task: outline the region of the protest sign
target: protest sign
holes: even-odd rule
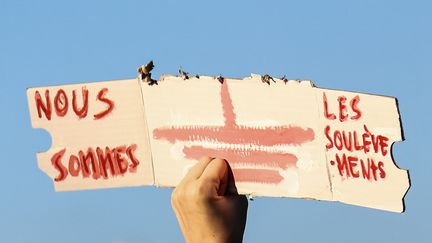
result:
[[[391,147],[394,142],[403,140],[396,98],[382,96],[317,88],[309,81],[272,79],[271,85],[266,84],[258,74],[242,79],[219,78],[204,76],[187,78],[166,75],[155,85],[148,85],[136,79],[28,89],[28,96],[31,119],[34,127],[48,129],[53,139],[53,145],[49,151],[38,154],[39,167],[52,178],[57,191],[145,185],[175,187],[187,171],[201,156],[223,157],[229,162],[239,193],[255,196],[292,197],[334,201],[398,212],[404,211],[403,198],[409,187],[408,171],[397,168],[392,159]]]

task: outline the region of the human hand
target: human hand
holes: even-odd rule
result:
[[[171,203],[186,241],[189,243],[218,242],[242,242],[246,221],[248,203],[246,197],[242,195],[238,195],[235,190],[234,182],[230,173],[229,166],[225,160],[216,158],[202,157],[199,161],[188,173],[179,184],[172,194]]]

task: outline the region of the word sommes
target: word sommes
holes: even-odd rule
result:
[[[51,158],[51,163],[58,172],[58,176],[54,180],[58,182],[65,180],[68,176],[77,177],[81,175],[82,178],[87,178],[91,177],[96,180],[100,178],[107,179],[111,177],[121,176],[128,172],[131,173],[135,173],[140,163],[135,154],[137,147],[136,143],[129,146],[120,146],[113,148],[106,147],[104,148],[98,147],[94,148],[90,147],[86,150],[80,150],[75,154],[71,154],[64,160],[64,156],[66,152],[66,148],[63,149],[54,154]]]

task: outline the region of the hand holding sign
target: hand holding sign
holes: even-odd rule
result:
[[[180,227],[187,242],[242,242],[246,221],[247,207],[248,203],[245,196],[241,196],[234,192],[230,192],[229,189],[234,187],[234,182],[229,170],[230,170],[225,160],[207,157],[203,157],[188,173],[177,186],[172,195],[172,206],[179,222]]]
[[[258,196],[295,197],[335,201],[399,212],[403,211],[403,197],[409,186],[407,171],[398,169],[393,162],[390,150],[392,143],[402,139],[399,116],[395,98],[316,88],[308,81],[279,80],[275,78],[270,86],[263,84],[260,76],[255,75],[244,79],[223,79],[203,76],[189,78],[186,82],[180,77],[166,76],[156,85],[150,86],[135,79],[54,87],[33,88],[28,90],[29,105],[33,126],[48,129],[53,137],[53,146],[48,152],[38,154],[39,167],[54,180],[56,190],[72,190],[145,185],[175,187],[181,180],[187,170],[195,164],[197,159],[203,156],[222,157],[229,162],[239,193]]]

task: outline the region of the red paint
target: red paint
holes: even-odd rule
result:
[[[369,180],[371,180],[371,163],[369,159],[367,161],[368,165],[367,163],[368,166],[366,166],[364,161],[362,160],[360,160],[361,167],[362,171],[363,178]]]
[[[369,140],[370,136],[370,132],[369,131],[362,133],[363,149],[365,153],[368,153],[370,151],[370,147],[371,141]],[[366,129],[366,126],[365,127]]]
[[[387,176],[386,175],[384,168],[384,163],[381,161],[379,161],[378,164],[378,169],[380,173],[380,178],[383,179]]]
[[[352,109],[356,114],[356,115],[351,117],[352,120],[357,120],[361,117],[362,113],[360,109],[358,108],[358,104],[360,100],[360,98],[358,95],[356,96],[350,101],[350,105]]]
[[[129,171],[129,173],[136,173],[138,165],[141,164],[134,154],[137,148],[136,143],[129,146],[124,146],[124,145],[113,148],[106,147],[105,150],[99,147],[94,148],[90,147],[86,150],[79,150],[77,154],[70,154],[69,157],[67,167],[62,163],[62,159],[67,149],[63,149],[53,155],[51,159],[52,164],[59,174],[55,179],[56,182],[64,181],[69,174],[73,177],[77,177],[81,174],[82,178],[96,180],[101,177],[105,179],[112,177],[123,175]],[[110,176],[108,173],[110,170]]]
[[[388,143],[389,139],[387,137],[380,135],[379,136],[379,146],[381,149],[381,154],[384,156],[386,156],[388,152],[387,147],[388,149]]]
[[[241,126],[237,126],[231,129],[226,127],[210,126],[201,127],[199,126],[173,126],[168,128],[158,128],[153,131],[153,137],[156,139],[165,139],[172,143],[179,141],[204,141],[209,140],[220,143],[241,144],[251,144],[269,146],[286,144],[287,145],[299,145],[314,140],[314,133],[312,129],[303,129],[299,127],[291,126],[270,126],[265,128]]]
[[[93,178],[94,179],[99,179],[100,175],[100,169],[98,165],[97,156],[93,148],[89,147],[86,154],[85,155],[83,151],[79,151],[79,155],[81,166],[83,178],[87,178],[91,173]],[[92,169],[90,172],[90,165]]]
[[[232,102],[226,82],[222,82],[221,89],[222,105],[223,109],[223,113],[225,121],[225,127],[228,128],[232,128],[230,129],[237,127],[236,122],[236,115],[234,112],[234,107],[232,103]]]
[[[344,152],[362,151],[365,155],[374,154],[378,154],[384,156],[388,155],[388,137],[370,132],[366,125],[363,125],[363,131],[349,131],[336,129],[334,131],[329,124],[324,129],[324,134],[327,140],[326,146],[326,150],[336,149],[335,157],[329,160],[330,165],[336,167],[341,177],[357,179],[357,178],[364,179],[371,181],[376,181],[379,179],[385,179],[386,175],[383,161],[375,162],[373,158],[360,158],[356,155],[346,155]],[[357,95],[351,99],[348,107],[346,96],[337,96],[338,108],[338,117],[340,122],[344,122],[349,119],[356,121],[361,118],[362,113],[359,107],[360,97]],[[323,98],[324,114],[327,119],[332,120],[336,120],[336,115],[329,112],[328,105],[328,101],[325,92],[323,92]]]
[[[190,147],[185,147],[183,151],[188,159],[198,159],[204,156],[223,158],[233,164],[239,163],[240,164],[244,164],[260,166],[266,166],[275,167],[283,169],[286,169],[290,167],[295,167],[297,161],[297,157],[295,155],[287,153],[271,152],[261,151],[257,150],[243,149],[236,149],[220,148],[216,149],[212,148],[207,148],[200,146],[194,146]]]
[[[87,116],[88,110],[88,103],[89,105],[88,99],[89,93],[85,86],[83,87],[82,88],[82,104],[83,104],[81,108],[78,108],[77,99],[76,90],[73,90],[72,93],[72,100],[73,110],[78,117],[80,119],[81,119]]]
[[[263,128],[255,127],[237,126],[231,129],[226,127],[210,126],[201,127],[197,126],[173,126],[169,128],[158,128],[153,131],[153,137],[156,139],[165,139],[172,143],[179,141],[203,141],[210,140],[221,143],[244,144],[251,144],[269,146],[285,144],[290,145],[298,145],[314,140],[314,133],[312,129],[303,129],[299,127],[289,126],[270,126],[264,129]]]
[[[344,122],[348,120],[349,117],[352,120],[357,120],[362,117],[362,113],[358,106],[359,102],[360,102],[360,98],[358,95],[350,99],[349,106],[347,106],[347,97],[346,97],[342,95],[337,97],[338,117],[340,122]],[[330,112],[327,97],[325,92],[323,92],[323,98],[324,116],[329,120],[333,120],[337,119],[335,114]]]
[[[347,99],[345,96],[340,96],[338,97],[339,109],[339,120],[342,122],[346,121],[348,117],[347,112],[347,108],[345,104],[345,103]]]
[[[63,89],[59,89],[54,99],[54,105],[57,116],[61,117],[65,116],[68,110],[68,99],[66,93]]]
[[[356,170],[358,158],[355,156],[348,156],[347,159],[349,166],[351,175],[355,178],[358,178],[359,177],[359,173],[358,170]]]
[[[52,112],[51,108],[50,95],[49,90],[45,90],[45,103],[43,102],[40,94],[39,91],[35,91],[35,101],[38,114],[38,118],[42,118],[42,110],[47,120],[51,120],[51,112]]]
[[[388,140],[390,140],[386,137],[382,135],[380,135],[372,134],[368,129],[366,125],[364,125],[364,128],[370,137],[370,142],[372,145],[375,153],[377,153],[380,151],[383,156],[384,156],[387,154]]]
[[[344,171],[349,178],[350,176],[350,170],[348,168],[348,164],[346,159],[346,155],[344,153],[340,158],[339,154],[336,153],[336,156],[337,168],[339,172],[340,176],[344,176]]]
[[[377,178],[377,172],[378,168],[373,159],[369,158],[366,160],[365,161],[361,160],[361,164],[363,176],[363,178],[370,180],[374,179],[376,182]],[[382,162],[379,162],[379,164],[382,164]],[[382,178],[386,177],[384,176],[385,177],[380,177]],[[366,163],[367,161],[367,165]],[[385,176],[385,173],[384,174]]]
[[[332,138],[330,136],[330,131],[331,127],[328,125],[327,125],[324,130],[325,135],[328,141],[328,143],[326,145],[326,149],[328,150],[334,146]]]
[[[153,130],[153,137],[156,139],[163,139],[173,143],[177,141],[190,142],[211,141],[215,143],[249,145],[251,144],[263,146],[286,145],[299,145],[314,140],[314,131],[310,128],[303,129],[303,128],[289,125],[279,126],[255,127],[240,125],[236,124],[236,116],[228,88],[227,81],[221,83],[221,101],[223,110],[224,122],[224,126],[195,126],[189,125],[165,127],[157,128]],[[253,166],[257,165],[271,167],[276,169],[260,170],[252,170],[254,173],[272,171],[269,180],[265,175],[260,176],[253,174],[254,178],[262,179],[261,183],[278,183],[283,179],[278,172],[278,168],[285,169],[294,166],[297,159],[295,155],[287,153],[267,152],[248,149],[243,150],[239,150],[223,148],[212,149],[199,146],[193,146],[191,147],[185,147],[184,151],[186,158],[197,159],[204,155],[212,155],[224,158],[231,163],[241,163]],[[245,174],[240,178],[246,178]],[[254,182],[260,182],[259,180]]]
[[[78,157],[74,155],[71,155],[69,159],[69,163],[68,170],[69,168],[69,173],[74,177],[78,176],[81,170],[81,163]]]
[[[340,176],[348,178],[357,178],[366,179],[370,181],[376,181],[380,178],[381,179],[385,179],[386,175],[384,168],[384,163],[380,160],[377,164],[373,158],[369,158],[365,159],[359,158],[356,156],[348,156],[344,153],[341,154],[337,153],[335,155],[336,164],[333,160],[329,163],[332,165],[336,165]]]
[[[97,96],[97,99],[107,104],[108,106],[105,110],[99,113],[94,115],[94,118],[95,120],[104,118],[106,116],[110,113],[111,113],[114,108],[114,102],[111,100],[105,97],[105,96],[108,91],[108,89],[106,88],[102,88],[104,89],[100,90]]]
[[[227,82],[223,82],[221,91],[222,103],[224,109],[225,126],[173,126],[166,128],[156,128],[153,132],[153,137],[156,139],[165,139],[172,143],[179,141],[204,141],[209,140],[221,143],[244,144],[253,144],[267,146],[280,145],[284,144],[298,145],[314,140],[314,131],[310,128],[305,129],[295,126],[269,126],[264,128],[260,127],[253,127],[237,125],[235,119],[235,114],[233,110],[225,110],[227,108],[231,109],[233,108],[227,87]]]
[[[326,95],[325,91],[324,93],[323,91],[323,97],[324,113],[325,117],[330,120],[334,120],[336,119],[336,115],[332,113],[329,113],[328,108],[328,101]]]
[[[334,134],[334,142],[335,146],[338,150],[342,150],[343,146],[342,136],[340,132],[337,129]]]
[[[82,87],[82,103],[81,107],[78,106],[78,101],[76,90],[72,90],[72,98],[70,103],[70,94],[68,95],[63,89],[59,89],[55,91],[55,95],[53,100],[51,102],[50,96],[50,92],[47,88],[45,91],[45,99],[43,100],[39,91],[37,89],[34,94],[36,109],[40,120],[44,114],[47,120],[52,120],[52,110],[54,109],[56,115],[60,118],[65,116],[68,114],[69,110],[73,110],[73,112],[77,117],[79,119],[85,118],[88,114],[89,106],[89,92],[86,87]],[[107,97],[108,88],[102,88],[98,93],[96,99],[99,102],[101,102],[107,105],[106,109],[98,113],[93,116],[95,120],[101,119],[105,117],[111,113],[115,107],[115,102]],[[72,103],[72,109],[69,109],[69,104]]]
[[[330,126],[328,124],[324,130],[325,135],[328,141],[326,145],[326,149],[328,150],[334,147],[339,151],[346,150],[351,152],[354,151],[362,151],[366,154],[373,152],[381,155],[386,156],[388,152],[388,142],[389,140],[386,136],[374,134],[370,132],[366,125],[363,126],[364,130],[359,136],[356,131],[336,130],[332,131]]]
[[[132,173],[136,172],[138,166],[140,162],[139,161],[135,156],[134,154],[137,147],[137,145],[135,144],[133,144],[127,148],[126,152],[131,161],[131,165],[129,167],[129,172],[133,172]]]
[[[353,131],[354,148],[357,151],[363,150],[363,145],[362,145],[358,142],[360,141],[357,136],[357,132],[355,131]]]
[[[386,177],[386,173],[384,169],[384,164],[382,161],[378,161],[377,165],[374,160],[375,159],[369,158],[366,160],[364,160],[360,159],[361,166],[362,170],[363,178],[369,180],[374,179],[375,181],[379,179],[378,178],[377,172],[379,172],[379,178],[383,179]],[[372,174],[372,178],[371,176]]]
[[[98,157],[99,165],[100,169],[101,167],[101,173],[104,179],[107,179],[108,177],[108,169],[114,177],[118,172],[115,169],[114,165],[112,152],[110,148],[108,147],[105,148],[105,153],[104,150],[98,147],[97,147],[96,152]]]
[[[118,146],[114,151],[115,160],[116,160],[118,165],[119,171],[120,174],[122,175],[127,172],[128,166],[128,162],[123,155],[124,154],[126,153],[126,146]]]
[[[237,182],[264,183],[262,184],[277,184],[281,182],[284,178],[280,175],[278,171],[266,169],[232,169],[234,180]]]
[[[56,182],[61,181],[65,179],[67,175],[67,171],[66,167],[61,164],[61,160],[65,153],[66,149],[63,149],[53,155],[51,159],[51,162],[55,169],[56,169],[59,171],[59,175],[54,179]]]
[[[356,169],[357,165],[358,158],[354,156],[347,156],[344,152],[341,157],[338,153],[336,156],[337,167],[339,171],[340,176],[344,176],[345,173],[347,177],[352,177],[357,178],[360,176],[357,167]]]
[[[346,134],[344,130],[342,133],[344,146],[348,151],[353,151],[352,141],[352,137],[350,133]]]

